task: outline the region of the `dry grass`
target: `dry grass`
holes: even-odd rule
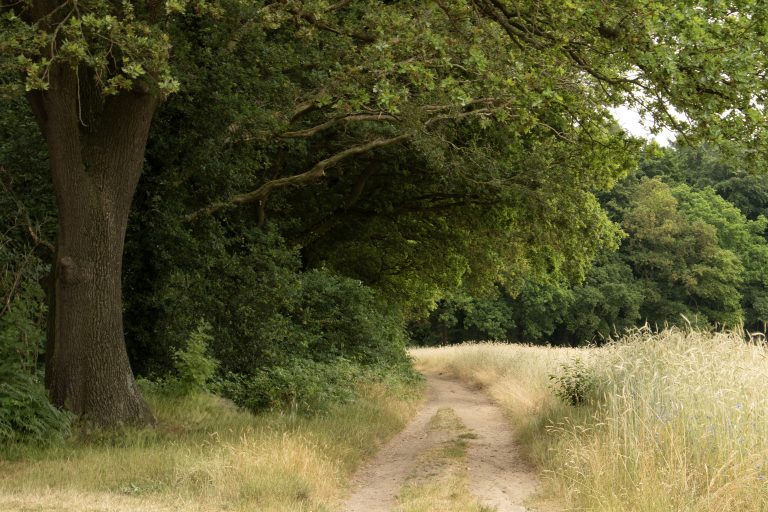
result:
[[[614,344],[598,349],[561,349],[495,344],[475,344],[442,349],[420,349],[412,352],[421,366],[451,371],[468,380],[482,385],[506,408],[531,459],[537,463],[547,477],[549,494],[559,499],[570,510],[667,512],[768,511],[768,395],[765,391],[768,373],[765,347],[745,342],[738,336],[730,334],[689,333],[673,330],[654,335],[637,332]],[[576,357],[586,361],[599,384],[591,402],[577,408],[560,402],[551,392],[549,375],[558,373],[560,364]]]
[[[52,511],[216,511],[312,511],[335,510],[352,471],[385,440],[401,428],[416,408],[418,394],[413,389],[369,385],[356,402],[335,408],[327,414],[310,418],[277,413],[253,416],[212,395],[198,394],[179,400],[153,398],[152,405],[161,423],[159,428],[109,434],[85,433],[61,446],[45,449],[25,447],[7,450],[5,459],[0,458],[0,510]]]

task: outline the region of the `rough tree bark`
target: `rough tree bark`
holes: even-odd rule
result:
[[[122,317],[121,269],[125,234],[131,203],[142,169],[146,144],[152,118],[158,103],[157,95],[136,90],[104,97],[85,71],[58,64],[51,69],[49,90],[30,93],[29,99],[47,143],[58,212],[58,231],[53,270],[53,294],[46,371],[46,382],[55,404],[100,425],[144,424],[154,421],[137,387],[130,367],[125,344]]]

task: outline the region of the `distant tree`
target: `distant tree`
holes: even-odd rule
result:
[[[714,185],[717,194],[735,206],[750,220],[756,220],[761,216],[768,216],[768,174],[759,169],[752,173],[739,173]]]
[[[624,332],[628,328],[635,326],[642,320],[641,315],[645,294],[643,287],[634,277],[631,268],[618,253],[610,253],[602,256],[588,274],[584,283],[573,288],[573,299],[563,320],[570,341],[574,344],[580,344],[600,338],[606,339]]]
[[[693,147],[678,145],[672,148],[648,147],[644,150],[640,163],[640,175],[651,177],[658,177],[670,183],[682,183],[698,189],[711,187],[724,199],[737,207],[751,220],[756,220],[759,216],[768,213],[768,175],[765,171],[765,162],[752,158],[746,149],[734,154],[710,145]]]
[[[645,291],[645,300],[640,314],[650,322],[662,323],[685,314],[691,321],[695,314],[703,314],[704,320],[730,326],[740,324],[743,319],[739,289],[743,280],[744,267],[735,252],[719,246],[715,227],[697,218],[691,220],[682,212],[668,185],[656,179],[643,181],[635,187],[632,200],[622,222],[623,229],[627,231],[628,237],[623,249],[636,277]]]
[[[739,287],[744,311],[744,321],[749,329],[763,329],[768,319],[768,293],[765,289],[768,285],[768,276],[765,271],[768,266],[768,245],[764,237],[768,221],[761,215],[755,220],[750,220],[734,205],[722,198],[712,188],[696,189],[683,185],[678,185],[671,190],[678,202],[680,211],[692,222],[703,221],[715,228],[718,246],[736,255],[743,269],[742,280]]]

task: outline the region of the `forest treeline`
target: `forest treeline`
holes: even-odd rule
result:
[[[644,149],[638,165],[609,192],[600,194],[600,204],[624,233],[618,249],[600,252],[582,283],[572,283],[549,279],[522,279],[506,285],[497,285],[491,293],[481,296],[459,292],[440,301],[429,317],[411,324],[411,335],[417,343],[428,345],[453,343],[471,340],[492,339],[575,346],[607,340],[633,327],[648,326],[655,329],[673,325],[726,329],[744,328],[752,332],[765,332],[768,319],[768,245],[766,241],[766,213],[768,206],[768,176],[749,161],[726,160],[717,150],[708,147],[692,148],[683,145],[664,149],[652,143]]]
[[[579,344],[638,323],[690,322],[756,328],[768,318],[768,299],[764,292],[766,183],[760,172],[765,150],[762,113],[751,101],[764,93],[765,6],[746,1],[742,17],[725,4],[632,2],[632,8],[588,0],[521,3],[513,10],[503,2],[453,0],[437,2],[345,1],[267,2],[203,1],[50,3],[1,1],[0,13],[0,437],[58,420],[58,406],[103,425],[153,422],[132,374],[155,382],[215,382],[216,391],[253,410],[289,405],[306,411],[326,401],[349,399],[358,375],[411,375],[405,344],[447,342],[478,337]],[[690,148],[649,148],[619,128],[609,109],[627,104],[683,131]],[[670,106],[688,114],[687,122],[670,117]]]

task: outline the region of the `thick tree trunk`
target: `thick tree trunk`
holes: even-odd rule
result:
[[[46,369],[46,381],[54,403],[99,425],[139,424],[154,421],[137,388],[130,366],[125,345],[122,318],[121,270],[124,239],[132,198],[142,169],[146,142],[157,99],[148,93],[126,92],[104,98],[88,78],[67,67],[59,66],[52,70],[49,90],[30,97],[49,149],[52,175],[58,210],[58,232],[53,273],[54,285]]]

